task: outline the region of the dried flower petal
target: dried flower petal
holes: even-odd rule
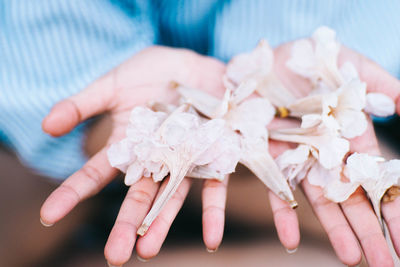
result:
[[[241,163],[247,166],[254,173],[275,193],[285,200],[287,200],[294,205],[295,201],[288,185],[268,151],[268,132],[266,127],[274,116],[275,110],[267,99],[261,98],[246,99],[242,100],[250,91],[246,88],[240,87],[233,92],[227,88],[224,98],[216,109],[216,112],[203,112],[204,105],[194,97],[195,93],[191,94],[191,102],[194,107],[204,114],[208,113],[210,118],[221,118],[225,120],[232,134],[237,135],[240,139]],[[179,90],[186,98],[189,91],[182,87]],[[195,169],[193,175],[199,175]]]
[[[123,172],[126,172],[128,168],[129,164],[131,164],[136,158],[136,156],[132,151],[134,145],[135,144],[128,140],[129,139],[124,139],[118,143],[114,144],[111,145],[107,152],[108,158],[110,163],[113,167],[117,168]]]
[[[381,117],[385,117],[393,115],[395,112],[395,104],[393,100],[389,97],[383,94],[379,93],[368,93],[366,97],[366,105],[365,110],[366,112],[375,116]]]
[[[252,140],[246,139],[242,139],[242,149],[243,153],[242,158],[240,162],[247,167],[269,188],[276,194],[281,198],[287,201],[292,208],[297,207],[297,203],[294,199],[292,192],[288,189],[288,185],[284,177],[271,156],[268,151],[268,141],[260,139],[256,143]]]
[[[372,202],[375,212],[379,219],[381,219],[381,210],[380,212],[381,199],[387,190],[394,185],[399,185],[400,173],[400,160],[391,160],[386,162],[382,162],[375,157],[364,154],[354,153],[348,158],[344,173],[349,178],[350,182],[356,185],[360,185],[364,188]]]
[[[151,224],[165,205],[175,192],[187,173],[194,167],[194,163],[209,147],[213,145],[222,134],[225,127],[223,120],[211,120],[201,125],[195,115],[182,112],[182,109],[177,109],[163,122],[158,131],[161,138],[161,143],[167,144],[167,147],[160,147],[160,155],[164,164],[169,168],[170,176],[167,186],[153,205],[150,211],[145,218],[141,226],[138,230],[138,235],[144,235]]]
[[[266,41],[261,41],[259,45],[252,51],[248,53],[239,54],[231,59],[227,66],[226,77],[237,86],[244,81],[248,79],[258,79],[258,77],[262,77],[268,75],[272,68],[273,64],[273,52]]]
[[[293,103],[288,107],[291,116],[302,115],[302,128],[308,128],[318,124],[319,121],[324,123],[326,126],[334,131],[339,131],[342,136],[350,139],[363,134],[367,128],[367,119],[363,111],[366,104],[366,84],[361,82],[358,80],[353,80],[344,83],[338,90],[322,95],[313,95],[300,99]]]
[[[274,60],[273,51],[265,40],[262,40],[256,48],[249,53],[244,53],[234,57],[228,64],[226,73],[224,79],[225,86],[233,92],[234,102],[239,103],[256,90],[262,96],[267,98],[274,106],[285,106],[296,100],[293,95],[280,81],[273,70],[273,62]],[[236,91],[240,91],[240,93],[236,93]]]
[[[111,146],[108,153],[110,163],[126,173],[125,184],[131,185],[138,181],[142,176],[153,176],[154,181],[161,181],[169,172],[170,178],[165,189],[156,201],[137,232],[143,235],[166,203],[170,199],[185,176],[197,166],[203,166],[208,169],[209,174],[212,171],[222,177],[233,171],[240,157],[226,157],[228,153],[234,152],[232,145],[233,141],[222,136],[226,128],[224,120],[219,119],[209,120],[202,119],[186,104],[176,109],[168,115],[164,112],[156,112],[147,108],[137,107],[132,111],[129,125],[127,129],[127,138]],[[161,109],[172,110],[168,107],[162,106]],[[214,160],[223,155],[224,159]]]
[[[305,178],[310,168],[315,162],[315,158],[310,156],[310,147],[305,145],[300,145],[295,149],[291,149],[287,150],[279,156],[276,159],[277,164],[284,175],[287,179],[292,189],[295,189],[298,184]]]
[[[358,184],[349,182],[345,182],[340,179],[333,179],[329,184],[324,187],[324,196],[328,199],[334,202],[339,203],[344,201],[348,199],[356,190],[359,186]]]
[[[304,77],[310,79],[315,88],[322,87],[327,87],[334,90],[340,86],[344,81],[344,80],[337,66],[337,60],[340,49],[340,44],[335,40],[336,34],[332,29],[322,26],[317,29],[312,36],[312,41],[314,42],[315,48],[310,40],[302,40],[296,41],[293,45],[291,58],[288,60],[287,65],[292,71]]]
[[[323,124],[318,124],[320,125],[309,128],[300,128],[286,129],[270,130],[270,138],[277,140],[304,144],[310,146],[316,151],[318,160],[321,165],[327,169],[331,169],[340,165],[345,155],[349,150],[349,141],[339,137],[337,133],[328,128]]]

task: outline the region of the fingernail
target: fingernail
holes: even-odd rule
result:
[[[150,259],[145,259],[141,257],[138,255],[137,254],[137,259],[142,262],[148,262],[149,260]]]
[[[297,247],[293,249],[286,249],[286,251],[288,254],[292,254],[296,252],[297,251]]]
[[[212,253],[213,253],[217,252],[218,248],[218,247],[214,249],[212,249],[206,248],[207,252]]]
[[[111,267],[122,267],[122,265],[116,266],[118,265],[113,265],[107,261],[108,266]]]
[[[50,227],[54,225],[55,224],[50,224],[46,223],[41,219],[43,218],[40,218],[40,223],[44,226],[46,227]]]

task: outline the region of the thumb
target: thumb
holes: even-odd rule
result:
[[[99,79],[77,94],[70,97],[55,104],[49,113],[44,119],[42,123],[42,127],[43,131],[53,136],[60,136],[69,132],[80,123],[91,117],[102,113],[109,109],[113,98],[114,80],[114,75],[112,71]]]

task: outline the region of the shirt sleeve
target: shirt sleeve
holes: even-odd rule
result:
[[[41,121],[55,103],[80,91],[92,82],[144,48],[154,44],[157,34],[154,26],[150,1],[142,0],[133,1],[79,0],[64,1],[48,0],[35,1],[21,0],[19,1],[0,1],[0,124],[1,140],[14,150],[24,164],[41,174],[58,179],[64,179],[82,166],[87,159],[83,151],[85,123],[79,126],[69,134],[60,138],[53,138],[42,132]]]

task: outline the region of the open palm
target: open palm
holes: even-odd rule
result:
[[[317,216],[328,235],[334,249],[340,260],[346,265],[357,265],[361,259],[363,251],[370,266],[394,266],[389,249],[376,216],[363,190],[359,188],[348,200],[339,204],[331,202],[324,197],[322,189],[312,185],[305,179],[301,185],[304,193],[307,197]],[[367,58],[347,48],[342,46],[339,57],[339,65],[347,61],[352,62],[357,69],[361,80],[367,83],[367,90],[386,94],[396,102],[400,93],[400,82]],[[293,42],[278,46],[274,51],[275,59],[275,70],[284,85],[297,96],[304,96],[312,89],[309,81],[293,73],[286,67],[286,63],[290,56]],[[400,256],[400,226],[399,222],[400,214],[400,200],[396,198],[394,202],[383,204],[382,212],[390,233],[396,252]],[[361,136],[351,139],[350,152],[361,152],[373,155],[381,155],[371,120],[369,119],[367,131]],[[275,146],[271,144],[272,154],[282,150],[282,146]],[[294,222],[293,215],[287,209],[285,214],[280,217],[287,217]],[[292,230],[297,229],[297,224],[293,223]],[[399,112],[399,104],[397,109]],[[278,122],[275,124],[283,124]]]
[[[63,182],[48,198],[43,205],[41,211],[41,219],[44,224],[50,225],[56,223],[72,210],[80,202],[97,193],[114,179],[119,172],[108,164],[106,152],[110,144],[117,142],[125,137],[125,130],[128,124],[130,112],[135,106],[144,105],[150,101],[159,101],[167,103],[175,103],[179,95],[170,86],[171,80],[184,84],[206,90],[217,96],[221,96],[224,91],[221,78],[225,70],[225,65],[215,59],[201,56],[187,50],[161,47],[151,47],[139,53],[96,81],[78,94],[56,104],[43,122],[44,131],[54,136],[60,136],[66,134],[80,123],[93,116],[105,113],[109,113],[112,119],[112,130],[106,146],[96,154],[79,170]],[[136,240],[136,232],[151,207],[153,201],[163,189],[167,183],[155,183],[149,178],[143,178],[137,183],[131,186],[121,207],[120,211],[105,248],[105,255],[110,264],[119,266],[128,261],[135,245],[139,256],[146,259],[154,256],[158,253],[171,225],[187,194],[191,183],[191,179],[185,179],[174,196],[167,204],[149,229],[146,235]],[[203,228],[205,244],[209,250],[216,250],[222,240],[227,179],[222,182],[211,180],[205,182],[203,192]]]

